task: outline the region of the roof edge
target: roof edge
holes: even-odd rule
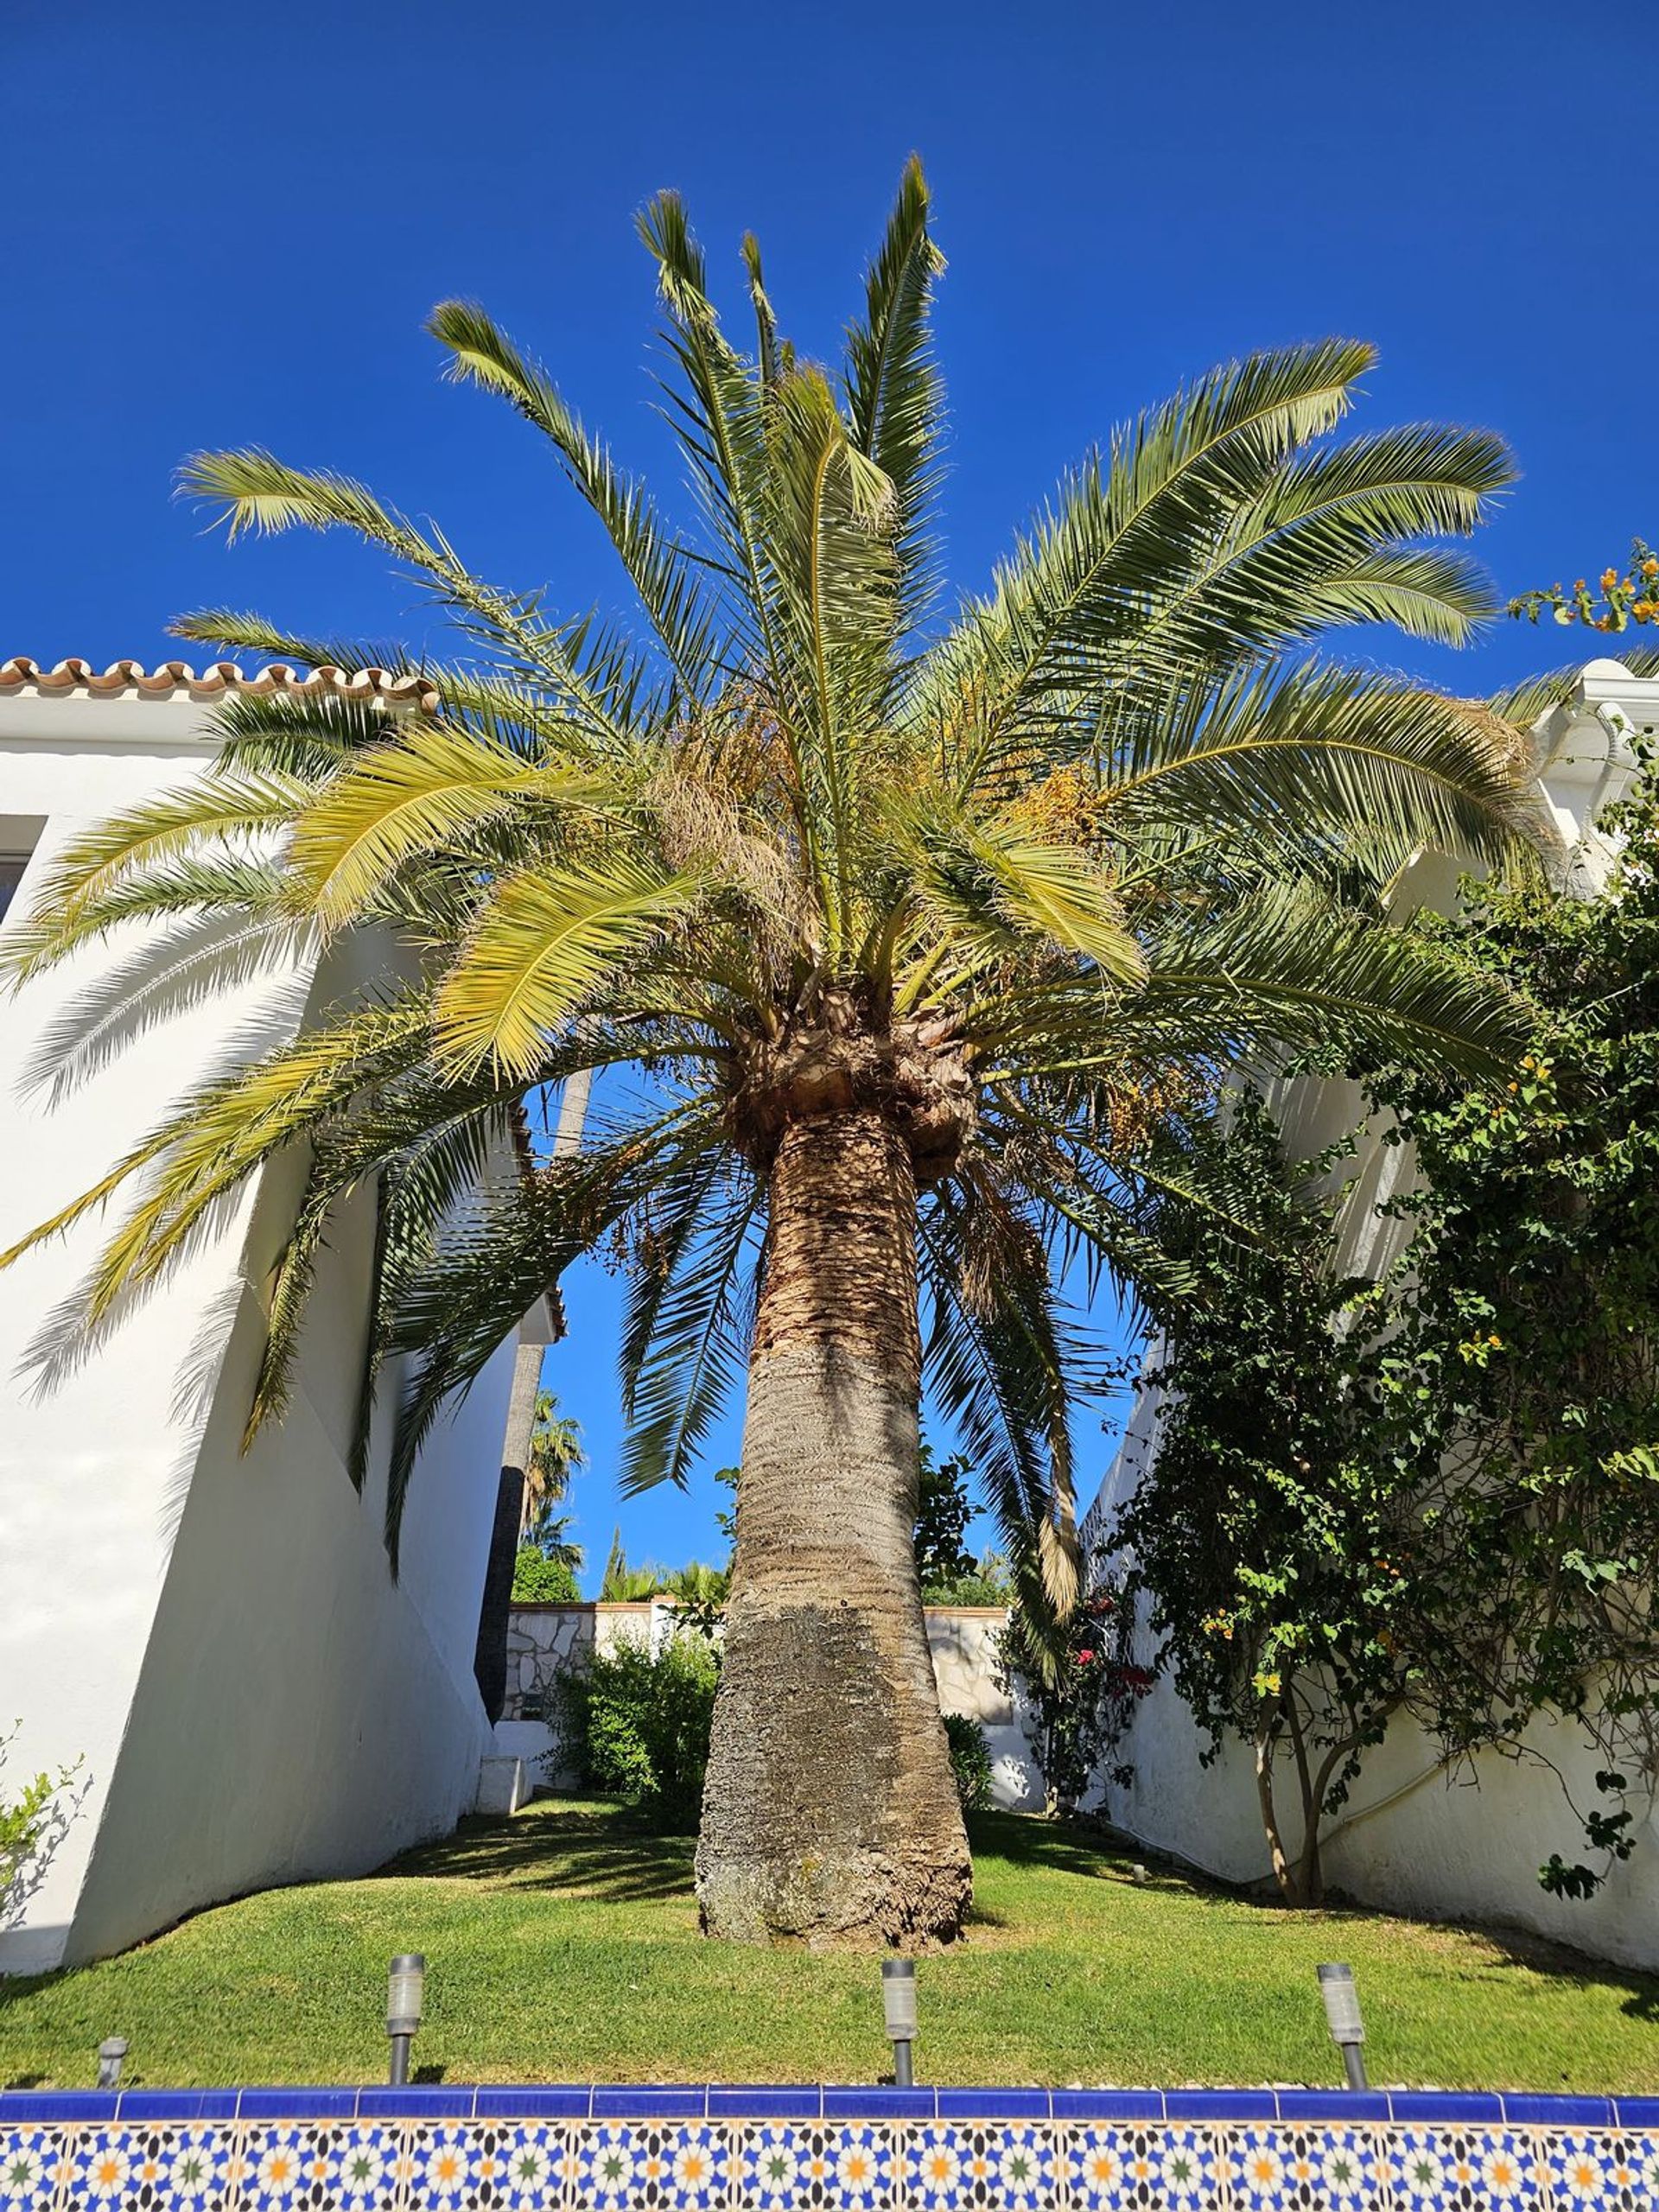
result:
[[[183,661],[168,661],[149,671],[137,660],[119,660],[100,672],[86,660],[72,657],[47,668],[25,656],[0,660],[0,698],[28,690],[42,698],[76,695],[96,697],[183,698],[208,702],[234,692],[251,696],[327,694],[429,709],[437,705],[438,688],[424,676],[395,673],[378,667],[352,672],[329,664],[308,671],[279,662],[249,675],[235,662],[219,661],[198,671]]]

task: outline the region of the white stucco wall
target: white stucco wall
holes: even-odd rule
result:
[[[1524,1928],[1627,1965],[1659,1967],[1659,1819],[1652,1796],[1637,1791],[1630,1802],[1639,1821],[1635,1853],[1588,1902],[1560,1901],[1539,1887],[1536,1871],[1553,1853],[1583,1855],[1582,1832],[1562,1788],[1581,1806],[1595,1802],[1594,1770],[1603,1763],[1567,1722],[1538,1719],[1524,1740],[1535,1758],[1482,1757],[1472,1770],[1448,1776],[1416,1724],[1402,1720],[1368,1759],[1351,1802],[1332,1827],[1325,1868],[1330,1884],[1368,1903],[1433,1916],[1471,1918]],[[1249,1754],[1231,1743],[1208,1769],[1198,1763],[1207,1742],[1166,1678],[1141,1702],[1121,1756],[1134,1766],[1132,1783],[1103,1790],[1103,1809],[1133,1835],[1232,1881],[1266,1879],[1270,1872]],[[1597,662],[1585,671],[1579,698],[1548,718],[1536,733],[1542,790],[1571,853],[1574,880],[1586,892],[1605,880],[1610,856],[1589,825],[1628,780],[1633,763],[1620,723],[1659,734],[1659,679],[1634,679],[1616,663]],[[1375,1207],[1415,1173],[1409,1148],[1382,1145],[1374,1129],[1342,1173],[1355,1181],[1344,1217],[1339,1265],[1351,1271],[1376,1273],[1397,1250],[1404,1226],[1378,1220]],[[1290,1085],[1274,1098],[1292,1153],[1308,1157],[1357,1126],[1362,1103],[1353,1084]],[[1156,1400],[1144,1392],[1082,1534],[1090,1551],[1109,1555],[1116,1507],[1131,1494],[1156,1446]],[[1431,855],[1416,869],[1408,894],[1442,909],[1456,890],[1456,868]],[[1153,1656],[1143,1630],[1139,1658]]]
[[[367,1495],[353,1493],[343,1462],[364,1322],[370,1223],[362,1207],[341,1219],[321,1274],[289,1418],[243,1457],[238,1445],[259,1344],[259,1288],[283,1237],[294,1171],[281,1166],[220,1215],[158,1294],[136,1307],[44,1395],[16,1366],[49,1310],[73,1294],[115,1217],[92,1220],[0,1274],[0,1725],[21,1718],[6,1775],[82,1760],[77,1815],[19,1923],[0,1932],[0,1971],[28,1971],[120,1947],[202,1903],[302,1875],[356,1871],[449,1825],[470,1799],[489,1731],[471,1671],[499,1470],[511,1346],[425,1452],[411,1494],[400,1585],[391,1582],[380,1537],[385,1434]],[[38,980],[0,1010],[0,1248],[83,1189],[236,1039],[291,1031],[312,978],[265,974],[142,1035],[89,1083],[57,1100],[19,1085],[54,1023],[127,952],[118,945]],[[41,863],[77,825],[183,780],[212,755],[205,705],[188,696],[43,698],[0,696],[0,846],[45,820],[40,847],[5,925],[15,927]],[[321,988],[334,996],[349,978],[337,963]]]

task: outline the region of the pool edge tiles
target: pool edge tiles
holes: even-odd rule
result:
[[[1659,2101],[1422,2093],[1069,2091],[622,2085],[476,2089],[437,2084],[429,2088],[0,2093],[0,2212],[1651,2212],[1659,2203]]]

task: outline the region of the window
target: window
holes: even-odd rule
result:
[[[21,881],[28,860],[27,854],[10,854],[0,852],[0,919],[3,919]]]
[[[9,908],[13,905],[28,862],[46,826],[45,817],[0,812],[0,923],[4,920]]]

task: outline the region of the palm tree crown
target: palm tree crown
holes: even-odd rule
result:
[[[1137,1231],[1140,1192],[1179,1170],[1179,1126],[1241,1058],[1334,1046],[1489,1067],[1514,1035],[1511,1011],[1385,917],[1393,880],[1425,842],[1496,861],[1533,831],[1518,745],[1500,721],[1402,681],[1301,657],[1321,629],[1363,621],[1455,644],[1491,608],[1479,571],[1433,539],[1471,530],[1511,472],[1496,437],[1429,426],[1333,439],[1372,353],[1347,340],[1296,346],[1217,370],[1137,419],[1065,479],[981,595],[944,620],[932,514],[941,477],[942,397],[928,319],[941,263],[912,162],[834,372],[798,354],[778,331],[753,239],[743,247],[755,334],[745,353],[723,334],[680,201],[663,194],[639,224],[657,269],[673,374],[664,401],[697,496],[682,531],[582,424],[550,379],[474,304],[447,302],[430,319],[454,378],[501,394],[536,428],[609,536],[642,612],[637,632],[480,582],[448,544],[350,480],[249,450],[196,456],[183,478],[240,530],[346,527],[390,554],[455,616],[467,652],[430,675],[436,703],[393,717],[343,698],[232,698],[215,772],[85,837],[62,858],[12,957],[24,976],[130,917],[246,915],[248,930],[297,944],[372,925],[413,949],[398,980],[315,1021],[295,1042],[209,1081],[44,1235],[137,1175],[143,1193],[106,1245],[86,1311],[154,1281],[215,1198],[285,1147],[309,1143],[308,1186],[276,1275],[252,1426],[280,1411],[325,1223],[354,1188],[374,1188],[381,1222],[368,1380],[392,1353],[411,1354],[387,1509],[391,1541],[420,1439],[529,1305],[576,1255],[618,1237],[631,1279],[623,1352],[627,1486],[681,1478],[741,1369],[782,1340],[765,1300],[782,1296],[791,1132],[856,1122],[880,1133],[858,1177],[889,1175],[902,1224],[887,1364],[925,1372],[987,1479],[1009,1540],[1065,1589],[1071,1508],[1067,1409],[1083,1352],[1054,1290],[1055,1265],[1076,1255],[1128,1274],[1156,1261]],[[602,1071],[583,1148],[499,1189],[488,1160],[515,1116],[545,1128],[550,1094],[582,1069]],[[349,669],[388,658],[215,610],[180,626],[191,637]],[[851,1345],[869,1272],[800,1288],[788,1327]]]

